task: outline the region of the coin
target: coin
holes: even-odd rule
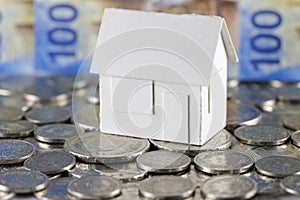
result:
[[[0,81],[0,88],[2,92],[6,91],[7,95],[11,95],[17,92],[23,92],[25,87],[31,85],[36,77],[30,76],[9,76],[2,78]]]
[[[90,131],[92,131],[99,130],[99,126],[100,122],[99,118],[100,106],[98,105],[91,104],[86,102],[86,100],[79,98],[73,100],[73,119],[74,123],[85,130]]]
[[[172,151],[183,153],[193,157],[201,151],[208,150],[225,150],[231,147],[232,137],[230,133],[224,129],[223,129],[216,135],[206,143],[202,146],[195,145],[191,145],[179,143],[170,142],[166,141],[153,140],[151,139],[150,141],[153,145],[159,149],[167,150]]]
[[[138,156],[149,149],[150,145],[149,141],[145,139],[141,139],[123,136],[114,135],[106,134],[98,132],[88,132],[81,135],[68,139],[65,144],[64,148],[69,152],[85,162],[96,163],[116,163],[132,161]]]
[[[257,186],[255,182],[251,179],[247,177],[243,176],[235,175],[224,175],[220,176],[217,176],[212,178],[205,182],[201,188],[201,191],[204,197],[208,199],[214,199],[218,200],[227,199],[249,199],[253,197],[257,192]]]
[[[282,127],[283,125],[282,120],[282,116],[278,114],[270,113],[262,113],[262,117],[260,123],[262,125],[269,125]]]
[[[60,151],[53,151],[51,152],[40,152],[25,161],[24,166],[29,169],[39,171],[46,174],[55,174],[63,172],[74,167],[75,163],[75,157],[72,155],[66,152]]]
[[[254,160],[248,155],[240,152],[236,152],[231,150],[226,150],[228,151],[215,151],[201,152],[194,158],[195,168],[206,173],[212,174],[233,173],[242,173],[247,171],[252,167]]]
[[[227,129],[232,130],[239,126],[246,125],[254,125],[258,124],[261,118],[261,112],[257,109],[256,108],[245,104],[232,102],[233,101],[228,101],[227,104]]]
[[[73,168],[69,170],[68,169],[69,175],[70,176],[76,178],[80,178],[86,176],[97,175],[101,175],[99,171],[91,169],[87,169],[85,170],[78,168]]]
[[[1,140],[0,141],[0,164],[11,164],[20,163],[22,162],[33,155],[34,154],[36,150],[35,146],[28,142],[20,140],[10,139],[3,139]]]
[[[24,114],[21,110],[21,109],[16,108],[12,107],[5,106],[1,106],[0,109],[0,121],[14,121],[19,120],[23,118]]]
[[[243,143],[247,144],[260,146],[264,146],[269,145],[267,146],[279,145],[284,143],[288,140],[290,135],[288,131],[286,129],[279,127],[263,125],[256,125],[254,126],[246,126],[240,127],[234,131],[234,135]]]
[[[65,141],[69,138],[73,137],[77,135],[77,130],[75,126],[70,124],[49,124],[51,125],[46,125],[39,127],[36,130],[35,128],[34,134],[36,139],[42,142],[53,143],[59,143],[64,144]]]
[[[79,179],[73,181],[69,183],[68,188],[68,193],[78,198],[89,199],[112,198],[120,194],[121,192],[121,185],[119,181],[113,178],[106,176],[86,176]]]
[[[291,139],[292,144],[293,144],[298,147],[300,147],[300,131],[297,131],[293,133],[292,132]]]
[[[238,87],[233,94],[232,99],[234,99],[242,102],[245,103],[261,107],[268,106],[273,106],[275,105],[275,101],[276,99],[274,89],[267,85],[259,84],[255,84],[251,83],[253,84],[243,84]]]
[[[92,169],[96,171],[102,175],[110,176],[119,180],[126,181],[140,180],[146,176],[146,171],[142,170],[137,167],[137,163],[135,161],[131,161],[131,162],[122,163],[110,164],[109,165],[103,164],[93,164],[91,165]]]
[[[258,172],[267,176],[276,177],[285,177],[293,174],[300,173],[300,161],[299,159],[283,156],[272,156],[268,157],[262,158],[255,162],[255,167]]]
[[[45,83],[41,83],[43,84],[35,84],[31,86],[26,88],[24,91],[24,99],[30,102],[36,102],[47,103],[56,102],[65,101],[69,98],[70,92],[67,88],[61,87],[52,87]]]
[[[299,103],[300,99],[300,89],[297,85],[289,84],[284,85],[286,86],[277,89],[278,97],[277,97],[279,101],[282,101],[292,103]]]
[[[25,137],[29,136],[33,131],[35,127],[35,125],[34,123],[23,120],[19,121],[11,121],[3,122],[5,121],[0,121],[0,138],[10,138]]]
[[[43,189],[47,187],[49,182],[49,181],[48,177],[44,174],[37,171],[30,170],[26,170],[22,169],[24,170],[11,170],[5,171],[0,173],[0,190],[3,191],[10,191],[16,193],[30,193],[38,191]]]
[[[280,184],[281,188],[285,190],[286,192],[297,195],[300,195],[300,175],[290,175],[292,176],[285,177],[285,178],[281,180]]]
[[[282,117],[288,116],[291,115],[298,115],[299,117],[300,113],[300,104],[291,104],[283,102],[278,102],[272,111],[272,114],[277,114],[281,116]]]
[[[55,123],[60,123],[68,121],[72,115],[70,110],[66,108],[62,107],[54,106],[45,106],[43,107],[35,107],[31,110],[25,114],[25,116],[27,120],[39,125]]]
[[[63,178],[59,178],[51,180],[50,179],[49,185],[47,189],[42,191],[38,193],[36,193],[36,196],[40,198],[38,199],[49,200],[69,200],[67,188],[69,183],[75,179],[71,177],[61,177]]]
[[[257,195],[262,195],[266,196],[269,195],[278,196],[284,194],[284,192],[280,187],[280,181],[271,177],[267,177],[256,172],[257,171],[253,171],[242,175],[251,179],[256,182],[258,188]]]
[[[185,171],[189,166],[191,162],[191,159],[187,156],[185,154],[174,152],[163,150],[156,150],[158,151],[153,151],[144,153],[137,157],[136,162],[137,162],[137,166],[141,169],[149,172],[160,173],[171,173]]]
[[[27,137],[23,139],[23,140],[28,142],[36,146],[37,150],[37,151],[41,151],[58,150],[63,150],[63,144],[50,144],[37,141],[36,138],[32,137]]]
[[[182,177],[174,176],[155,176],[150,178],[149,178],[142,181],[139,185],[139,193],[143,196],[147,198],[154,199],[182,199],[187,198],[192,196],[195,190],[195,187],[193,183],[188,179]]]
[[[286,117],[283,121],[283,125],[287,128],[295,131],[300,130],[300,115],[294,115],[290,117]]]
[[[8,96],[1,96],[0,94],[0,105],[3,106],[13,107],[19,109],[24,112],[28,111],[34,104],[34,103],[27,102],[23,100],[22,96],[18,95]]]

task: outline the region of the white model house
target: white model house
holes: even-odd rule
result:
[[[100,94],[100,131],[109,133],[199,145],[203,144],[225,127],[226,123],[226,102],[227,64],[228,58],[236,63],[237,57],[225,23],[223,18],[215,16],[187,15],[178,15],[159,13],[154,13],[116,9],[106,9],[103,18],[90,72],[99,74]]]

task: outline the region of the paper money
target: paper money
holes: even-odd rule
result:
[[[32,73],[33,69],[33,11],[33,4],[32,0],[12,0],[10,1],[0,0],[0,72],[7,74],[25,74]]]
[[[68,0],[64,1],[56,0],[34,0],[35,14],[35,70],[39,72],[50,73],[59,73],[66,72],[64,73],[76,72],[87,53],[85,42],[87,39],[88,34],[85,34],[85,29],[80,1],[76,1]]]
[[[52,73],[73,73],[77,72],[81,65],[96,46],[96,42],[103,13],[105,7],[126,8],[141,8],[140,3],[144,0],[121,0],[75,0],[34,0],[35,4],[35,67],[37,72]]]
[[[240,79],[245,80],[265,81],[269,80],[298,81],[300,80],[300,58],[298,54],[300,47],[300,24],[299,20],[300,16],[300,0],[263,0],[244,0],[241,1],[240,16],[241,20],[240,25],[240,32],[241,36],[240,45]]]

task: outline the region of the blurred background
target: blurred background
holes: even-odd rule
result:
[[[0,0],[0,74],[18,75],[29,74],[37,74],[76,73],[85,57],[92,51],[95,46],[104,8],[109,7],[139,10],[181,14],[192,13],[208,15],[219,15],[225,18],[240,59],[240,64],[229,63],[228,78],[246,81],[267,81],[271,80],[292,81],[300,81],[300,56],[298,56],[300,48],[300,0],[8,0]]]

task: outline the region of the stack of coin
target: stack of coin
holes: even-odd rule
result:
[[[60,94],[64,95],[72,93],[71,80],[75,77],[61,76],[36,78],[32,77],[21,79],[21,86],[8,79],[7,84],[0,82],[0,96],[10,99],[19,98],[10,104],[6,102],[0,105],[0,199],[44,199],[48,200],[81,199],[87,198],[92,199],[112,198],[116,200],[129,199],[188,199],[276,199],[279,195],[281,200],[297,199],[295,195],[299,195],[300,153],[300,136],[297,123],[300,105],[293,99],[293,105],[287,98],[277,97],[284,92],[284,85],[279,94],[276,89],[272,91],[273,84],[265,85],[241,83],[232,88],[232,98],[228,102],[228,112],[227,127],[205,144],[201,146],[135,138],[108,134],[99,132],[99,108],[96,82],[93,86],[86,87],[89,81],[82,81],[74,85],[76,98],[66,104],[56,98]],[[63,88],[63,92],[44,91],[34,93],[29,89],[40,82],[52,88]],[[24,106],[30,101],[30,94],[38,101],[28,107]],[[274,104],[270,107],[265,106],[269,99]],[[60,103],[50,101],[52,97]],[[257,97],[253,95],[253,91],[257,92]],[[25,100],[19,99],[26,96]]]

